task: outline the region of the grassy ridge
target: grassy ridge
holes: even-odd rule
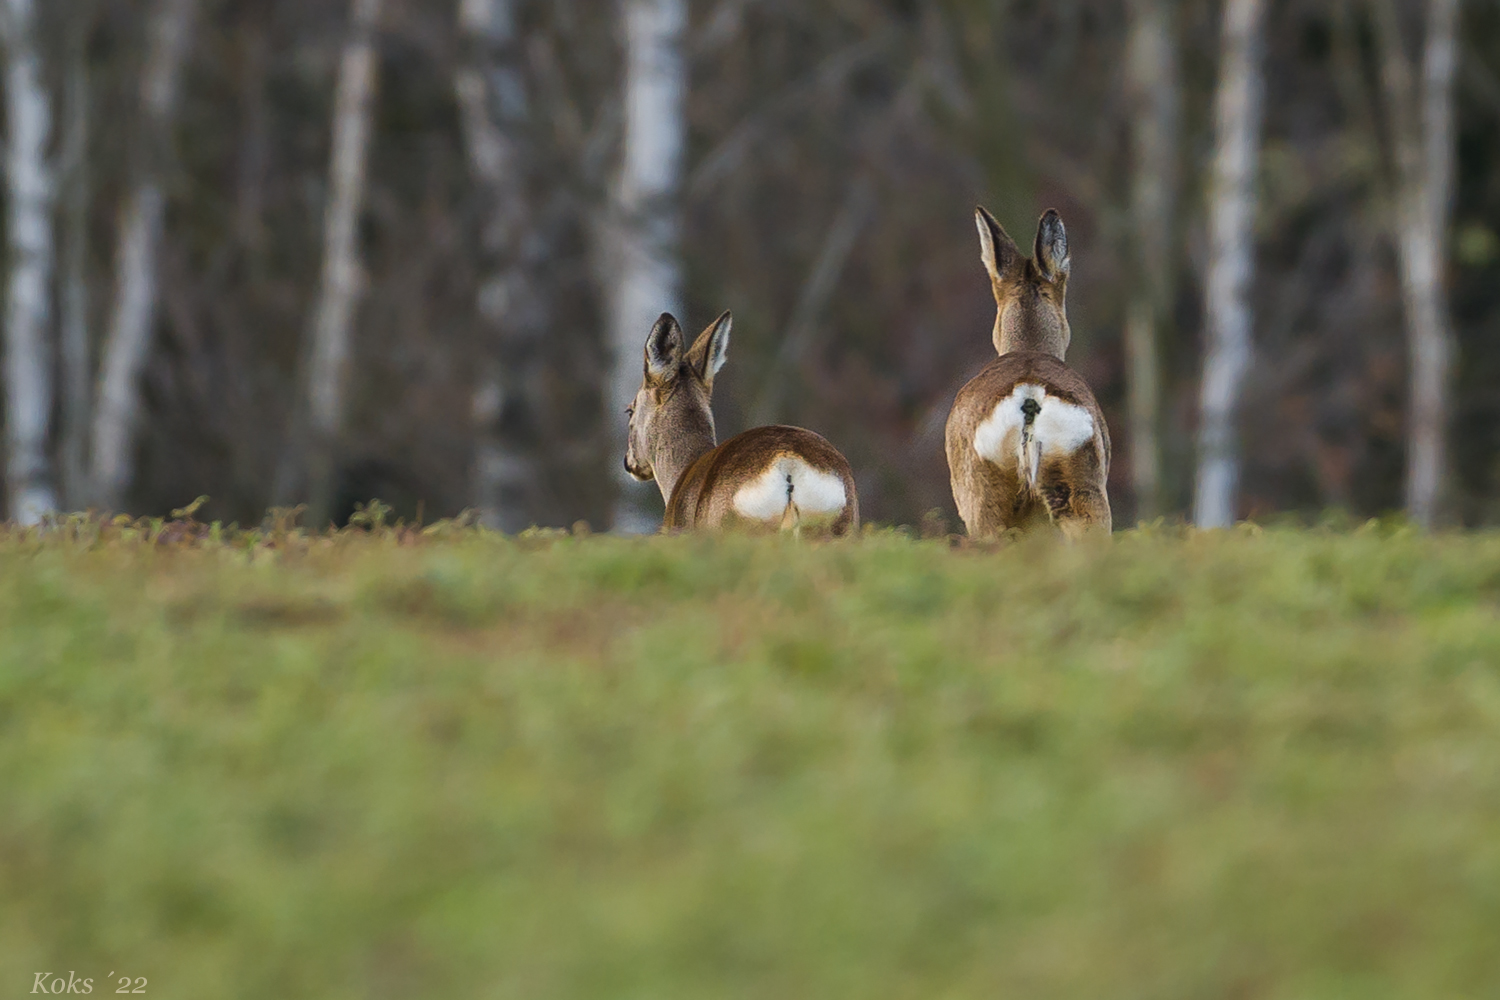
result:
[[[140,540],[0,541],[0,996],[29,991],[36,971],[118,976],[147,976],[154,997],[596,997],[1459,998],[1500,997],[1500,535],[1422,536],[1376,532],[1124,533],[1111,546],[1064,548],[1042,538],[983,553],[886,534],[826,547],[748,540],[376,535],[156,547]]]

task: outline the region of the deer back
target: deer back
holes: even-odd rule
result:
[[[982,536],[1044,520],[1058,521],[1067,530],[1111,526],[1105,490],[1112,449],[1104,417],[1090,389],[1078,374],[1050,355],[1034,352],[1016,352],[993,361],[960,391],[947,423],[946,443],[955,502],[971,534]]]
[[[846,459],[828,441],[816,433],[797,427],[774,425],[748,430],[703,455],[686,470],[672,491],[664,525],[668,530],[712,529],[730,527],[777,530],[804,529],[839,537],[859,528],[858,496],[852,471]]]

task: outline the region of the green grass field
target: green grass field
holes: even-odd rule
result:
[[[0,541],[0,998],[30,993],[36,972],[92,978],[94,994],[115,994],[105,975],[145,977],[155,998],[1030,998],[1500,998],[1500,534],[1422,536],[1402,530],[1121,533],[1112,545],[1069,547],[1038,537],[984,552],[887,533],[827,546],[750,539],[501,538],[463,529],[151,544],[149,526]]]

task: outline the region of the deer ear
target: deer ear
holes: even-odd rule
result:
[[[1000,283],[1021,257],[1018,247],[991,213],[981,206],[976,208],[975,218],[980,240],[982,261],[993,282]]]
[[[1070,269],[1070,259],[1066,232],[1062,220],[1055,209],[1050,209],[1040,218],[1035,246],[1035,260],[1044,277],[1054,283],[1068,276]]]
[[[701,333],[688,353],[688,361],[691,368],[705,384],[711,385],[713,378],[726,362],[732,324],[732,315],[727,310],[708,328]]]
[[[664,313],[658,320],[648,336],[645,346],[645,371],[648,376],[660,380],[668,380],[676,376],[683,356],[684,336],[678,321],[672,315]]]

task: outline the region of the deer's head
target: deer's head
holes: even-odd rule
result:
[[[686,347],[685,336],[676,318],[664,313],[652,329],[645,343],[643,383],[628,411],[629,434],[624,467],[638,480],[647,481],[657,477],[659,465],[666,465],[679,472],[686,462],[714,445],[715,431],[710,407],[714,377],[726,361],[732,317],[727,311],[698,337],[690,349]],[[664,495],[672,489],[674,482],[660,482]]]
[[[980,238],[982,260],[990,277],[998,311],[993,337],[998,352],[1039,351],[1064,359],[1070,339],[1065,300],[1070,261],[1065,228],[1057,212],[1049,209],[1040,219],[1034,246],[1034,257],[1027,259],[991,213],[982,207],[976,208],[976,222]]]

